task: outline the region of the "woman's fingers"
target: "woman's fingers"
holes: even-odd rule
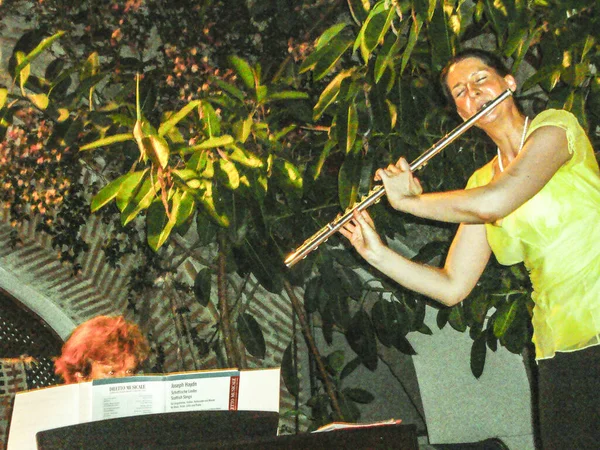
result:
[[[355,211],[355,215],[356,219],[359,223],[368,225],[370,228],[375,229],[375,227],[374,222],[372,218],[366,210],[362,210],[361,212]]]
[[[420,182],[418,178],[413,178],[413,183],[411,187],[411,194],[414,195],[419,195],[423,193],[423,189]]]
[[[410,171],[410,165],[404,157],[400,157],[396,164],[396,167],[402,171]]]

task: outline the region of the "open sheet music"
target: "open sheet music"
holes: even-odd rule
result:
[[[166,375],[143,375],[121,378],[97,380],[90,382],[58,386],[17,393],[9,433],[7,450],[36,450],[35,434],[39,431],[93,421],[159,413],[213,410],[279,411],[280,368],[268,369],[244,370],[231,369],[185,372]]]

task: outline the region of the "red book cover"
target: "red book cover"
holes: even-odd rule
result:
[[[230,381],[230,389],[229,406],[229,410],[237,410],[238,408],[239,381],[240,379],[239,375],[235,376],[231,376]]]

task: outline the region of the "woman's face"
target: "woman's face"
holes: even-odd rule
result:
[[[458,114],[465,120],[477,113],[487,103],[493,100],[509,88],[513,90],[517,87],[513,75],[501,76],[492,68],[476,57],[470,57],[456,63],[450,67],[446,80],[448,87],[455,102]],[[492,121],[498,114],[498,107],[483,118],[479,120],[479,124]]]
[[[137,373],[138,361],[133,355],[126,355],[120,360],[110,363],[106,363],[95,361],[91,361],[91,369],[89,375],[80,381],[87,381],[96,379],[117,378],[135,375]]]

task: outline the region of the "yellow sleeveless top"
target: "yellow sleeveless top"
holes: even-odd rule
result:
[[[531,123],[526,135],[543,126],[558,126],[566,131],[571,159],[560,168],[542,190],[498,224],[486,224],[487,239],[498,261],[505,266],[523,262],[529,272],[533,288],[532,298],[535,303],[532,320],[534,333],[532,339],[535,345],[537,359],[551,358],[558,352],[572,351],[600,344],[600,172],[591,143],[574,115],[566,111],[549,109],[539,114]],[[467,185],[467,189],[485,185],[493,178],[493,161],[473,173]]]

